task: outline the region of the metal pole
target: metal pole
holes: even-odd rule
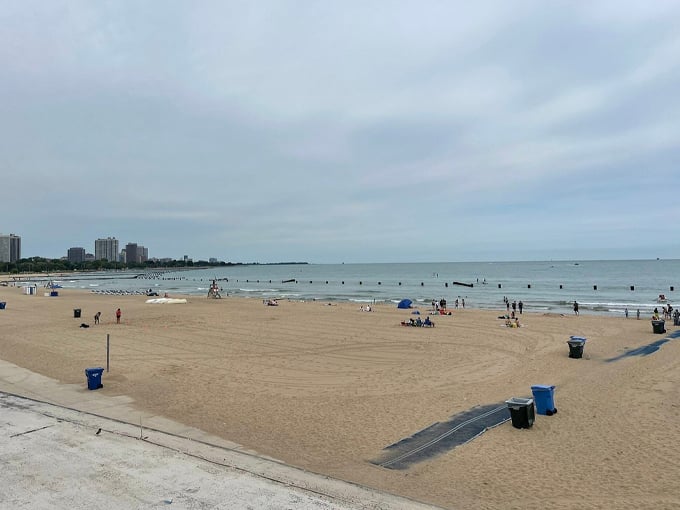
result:
[[[107,339],[106,356],[106,360],[107,374],[109,371],[109,363],[110,343],[110,336],[111,335],[107,334]]]

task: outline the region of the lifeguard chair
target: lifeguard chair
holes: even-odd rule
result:
[[[220,299],[221,299],[221,295],[220,292],[219,287],[216,282],[216,280],[213,280],[208,292],[207,298]]]

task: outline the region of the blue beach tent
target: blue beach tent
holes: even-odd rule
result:
[[[397,308],[402,309],[407,309],[411,308],[412,302],[411,300],[407,299],[403,299],[398,303]]]

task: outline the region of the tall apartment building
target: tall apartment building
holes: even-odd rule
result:
[[[125,263],[136,263],[138,259],[138,247],[137,243],[128,243],[125,247]]]
[[[14,234],[5,235],[0,233],[0,262],[15,262],[21,259],[21,237]]]
[[[68,249],[67,256],[67,261],[74,263],[80,263],[85,261],[86,255],[85,249],[81,247],[73,247]]]
[[[124,250],[125,254],[125,263],[142,263],[148,261],[148,249],[143,246],[136,243],[127,243]]]
[[[118,261],[119,247],[119,241],[114,237],[109,237],[107,238],[102,238],[95,240],[95,260],[106,260],[110,262],[114,262]]]

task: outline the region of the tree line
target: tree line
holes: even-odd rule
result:
[[[15,262],[0,262],[0,272],[11,274],[30,273],[42,273],[80,271],[129,270],[135,269],[148,270],[171,268],[200,267],[216,267],[240,265],[240,263],[199,261],[185,260],[151,260],[140,263],[131,262],[127,263],[113,262],[106,260],[91,260],[80,262],[71,262],[65,259],[49,259],[41,257],[22,258]]]

